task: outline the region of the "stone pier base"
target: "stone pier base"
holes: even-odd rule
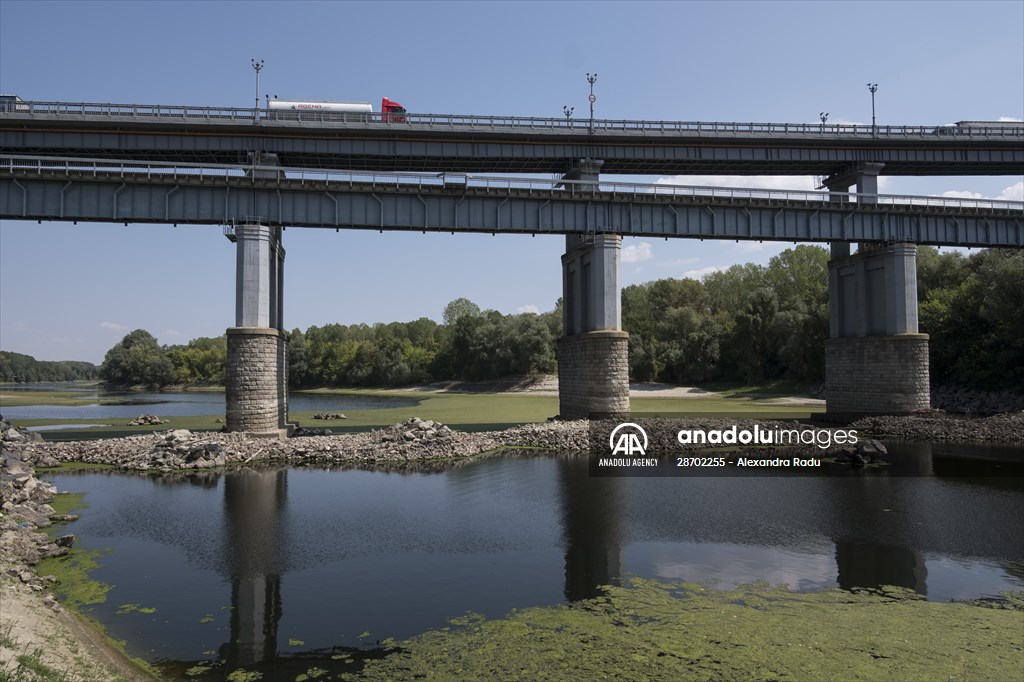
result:
[[[286,340],[284,332],[276,329],[259,327],[234,327],[227,330],[226,407],[227,429],[233,432],[245,432],[255,435],[284,437],[290,434],[290,427],[287,421],[287,389]]]
[[[834,338],[826,341],[826,412],[829,417],[842,418],[873,414],[906,414],[930,408],[928,338],[927,334],[897,334],[899,335]]]
[[[560,415],[562,419],[607,418],[616,418],[628,416],[630,411],[628,372],[628,332],[607,330],[587,332],[560,338],[557,343]]]

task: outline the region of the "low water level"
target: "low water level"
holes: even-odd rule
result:
[[[144,413],[161,417],[225,415],[225,393],[218,391],[177,392],[164,393],[154,392],[109,393],[92,390],[82,390],[80,399],[97,400],[92,404],[74,406],[38,405],[4,406],[1,411],[5,418],[21,420],[52,419],[79,420],[86,419],[130,419]],[[289,412],[318,411],[337,412],[402,407],[416,405],[419,398],[398,396],[336,393],[313,393],[293,392],[288,397]]]
[[[958,458],[955,446],[891,446],[891,455],[920,475],[895,477],[883,469],[836,477],[759,476],[748,478],[590,478],[586,460],[542,455],[498,455],[424,471],[389,472],[345,469],[285,468],[154,476],[94,471],[50,476],[59,489],[84,492],[88,508],[68,528],[81,548],[108,549],[93,577],[114,587],[92,613],[115,638],[127,640],[129,652],[158,663],[169,679],[204,660],[227,663],[199,679],[217,679],[240,666],[264,670],[266,679],[290,679],[313,664],[339,672],[348,669],[331,654],[373,649],[380,639],[409,637],[469,611],[499,618],[511,610],[596,596],[599,587],[635,576],[714,583],[722,587],[759,580],[803,590],[900,585],[937,600],[971,599],[1024,588],[1024,484],[1019,466],[1009,465],[1010,476],[989,476],[1003,464]],[[119,609],[130,603],[155,612]]]

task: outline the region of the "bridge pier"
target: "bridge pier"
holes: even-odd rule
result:
[[[227,329],[226,404],[227,430],[269,436],[287,436],[292,428],[287,422],[287,389],[286,334],[283,330],[283,271],[285,252],[281,244],[282,230],[259,224],[245,224],[235,228],[235,239],[237,247],[236,274],[236,326]]]
[[[583,233],[566,235],[566,253],[562,256],[563,278],[563,337],[557,341],[560,416],[565,419],[614,418],[628,415],[630,411],[628,375],[628,333],[621,330],[621,296],[619,280],[621,237],[614,234]],[[567,177],[597,183],[601,161],[585,160]]]
[[[887,244],[865,241],[852,256],[849,242],[833,242],[829,269],[830,338],[826,341],[826,415],[838,419],[868,414],[906,414],[930,408],[928,336],[918,332],[916,245],[908,243]],[[882,164],[862,164],[855,171],[825,181],[830,190],[844,192],[855,182],[859,203],[873,203],[877,192],[877,180]]]

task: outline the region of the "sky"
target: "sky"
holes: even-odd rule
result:
[[[877,82],[876,106],[879,125],[933,125],[965,120],[1024,119],[1024,1],[982,2],[582,2],[65,2],[0,0],[0,92],[40,101],[252,106],[256,90],[251,58],[261,59],[260,93],[287,99],[360,100],[378,103],[383,95],[401,102],[410,112],[558,117],[568,105],[587,116],[588,73],[597,73],[595,118],[703,121],[818,122],[819,112],[829,112],[829,122],[871,123],[871,95],[865,84]],[[38,223],[4,220],[0,226],[0,348],[48,360],[100,360],[131,329],[146,328],[163,344],[180,344],[201,336],[220,336],[234,321],[235,248],[216,226],[187,226]],[[425,316],[439,321],[446,303],[461,296],[502,313],[549,311],[561,295],[561,236],[463,235],[293,229],[284,232],[286,328],[412,320]],[[764,263],[792,244],[626,238],[620,275],[623,286],[669,277],[696,277],[740,263]],[[990,197],[1024,201],[1024,177],[881,177],[882,193]],[[811,177],[617,177],[613,179],[704,185],[814,189]]]

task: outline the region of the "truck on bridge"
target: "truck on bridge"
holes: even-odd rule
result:
[[[349,114],[369,120],[373,112],[372,105],[368,102],[313,100],[282,100],[276,98],[267,100],[268,117],[273,111],[273,118],[289,118],[293,115],[297,116],[303,112],[323,112]],[[399,103],[383,96],[381,103],[381,117],[384,122],[406,122],[406,109]]]

